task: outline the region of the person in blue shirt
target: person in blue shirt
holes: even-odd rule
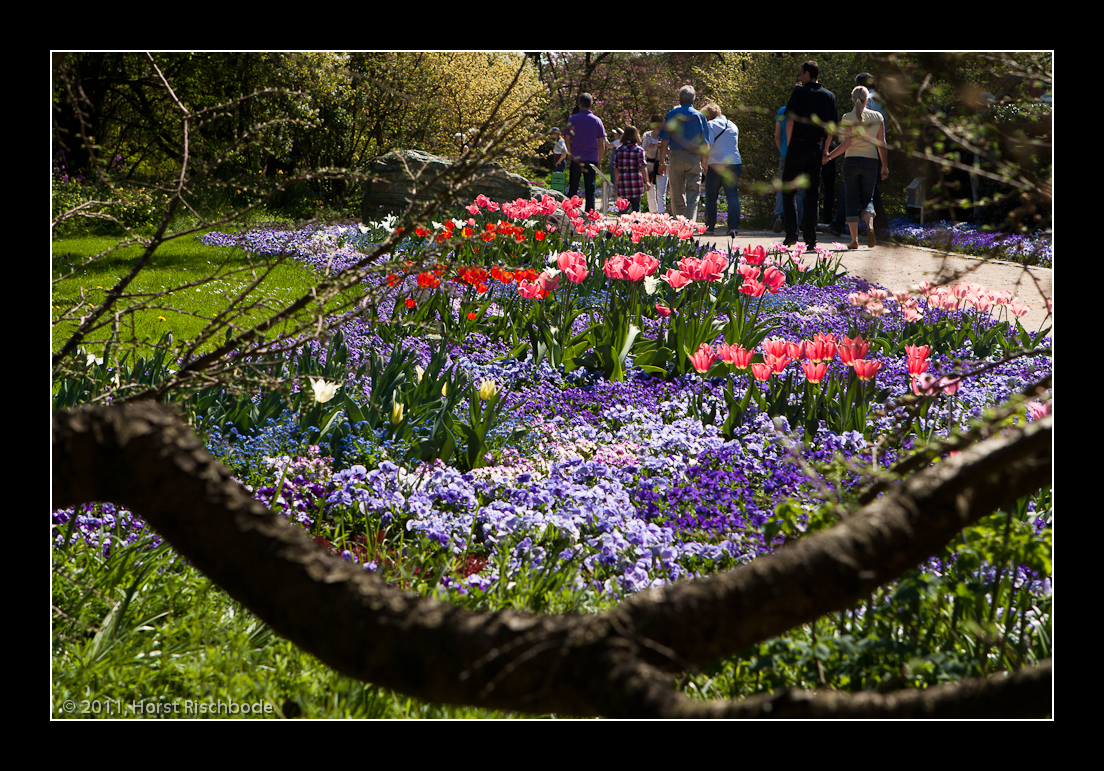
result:
[[[659,157],[669,156],[669,164],[665,170],[668,175],[668,189],[671,199],[672,214],[694,221],[701,188],[702,171],[708,154],[711,137],[709,127],[704,115],[692,106],[697,94],[692,86],[685,85],[679,91],[679,106],[669,111],[659,132],[660,144]]]
[[[782,179],[787,149],[785,106],[783,106],[777,111],[774,132],[774,141],[780,153],[780,158],[778,170],[778,178]],[[783,229],[783,196],[780,189],[776,194],[773,229],[773,233],[781,233]],[[798,215],[798,226],[801,227],[803,221],[804,207],[804,189],[797,190],[796,203]]]

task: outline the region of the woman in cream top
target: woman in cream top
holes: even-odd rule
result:
[[[824,157],[826,162],[839,155],[844,154],[843,175],[847,195],[846,206],[846,219],[851,235],[850,249],[858,249],[858,223],[861,217],[866,222],[868,246],[873,247],[876,243],[873,221],[873,209],[872,202],[876,183],[879,177],[883,180],[889,176],[885,137],[885,125],[880,113],[866,108],[870,93],[865,87],[857,86],[852,92],[854,109],[842,118],[837,136],[841,138],[841,144]]]

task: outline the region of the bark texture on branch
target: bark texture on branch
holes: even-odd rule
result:
[[[676,691],[671,673],[712,661],[852,603],[936,553],[964,526],[1051,482],[1051,416],[977,445],[915,476],[837,526],[730,573],[645,592],[604,615],[538,616],[511,611],[476,613],[389,587],[375,576],[316,547],[305,531],[256,501],[204,448],[188,427],[164,406],[144,402],[56,413],[53,422],[53,507],[58,508],[94,501],[111,501],[140,515],[194,565],[283,636],[343,674],[432,701],[529,712],[618,717],[762,717],[997,716],[998,709],[1018,705],[1017,717],[1049,715],[1050,665],[1010,677],[900,694],[793,693],[703,705],[689,700]]]

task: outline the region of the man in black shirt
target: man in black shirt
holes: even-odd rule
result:
[[[819,179],[823,157],[829,150],[828,132],[824,129],[826,124],[839,122],[839,115],[834,95],[818,83],[819,67],[815,61],[806,61],[801,65],[798,80],[799,85],[794,88],[786,108],[787,153],[782,178],[782,182],[790,182],[803,174],[808,177],[808,185],[805,189],[802,229],[805,242],[810,249],[816,246],[816,228],[819,206]],[[783,193],[783,212],[786,236],[784,242],[787,246],[797,242],[798,222],[794,191]]]

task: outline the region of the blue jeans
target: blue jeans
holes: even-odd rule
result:
[[[846,223],[863,221],[862,214],[867,211],[872,215],[874,211],[873,204],[874,191],[880,174],[880,163],[879,159],[852,156],[844,158],[843,175],[846,197]]]
[[[707,229],[711,230],[715,227],[717,218],[717,205],[720,189],[724,188],[728,209],[728,231],[738,231],[740,219],[740,203],[738,189],[738,182],[742,172],[742,163],[733,165],[712,165],[708,166],[705,179],[705,224]]]

